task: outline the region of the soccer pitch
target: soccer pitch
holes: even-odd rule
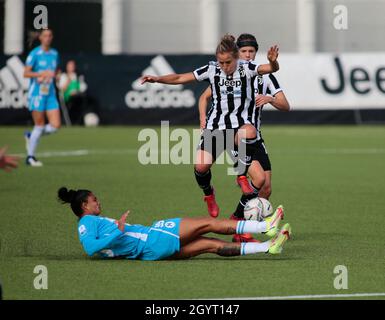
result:
[[[132,210],[127,222],[147,225],[164,218],[208,215],[202,193],[195,182],[192,165],[141,165],[138,160],[137,150],[144,143],[137,140],[140,127],[63,128],[56,136],[42,137],[37,156],[45,163],[43,168],[26,167],[21,159],[19,168],[11,173],[0,172],[0,275],[4,299],[178,299],[263,297],[379,293],[385,293],[385,195],[385,126],[264,126],[263,133],[273,166],[273,190],[271,201],[275,207],[282,203],[285,207],[285,222],[290,222],[293,228],[293,238],[286,245],[282,254],[277,256],[261,255],[226,258],[213,255],[204,255],[188,260],[154,262],[118,260],[109,261],[86,257],[77,238],[76,218],[68,206],[59,204],[56,200],[57,189],[62,186],[91,189],[101,201],[104,215],[117,219],[127,209]],[[212,170],[217,199],[221,209],[220,217],[228,218],[238,202],[240,191],[236,186],[234,176],[227,175],[227,165],[214,165]],[[25,154],[23,135],[24,128],[0,127],[0,146],[8,144],[10,153]],[[34,289],[34,267],[42,264],[48,268],[48,290]],[[348,273],[348,289],[335,290],[335,266],[346,266]],[[384,299],[384,296],[370,296],[371,299]],[[230,235],[221,237],[230,240]]]

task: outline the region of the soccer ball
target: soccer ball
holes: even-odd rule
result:
[[[98,115],[92,112],[85,114],[84,119],[84,123],[86,127],[93,127],[98,126],[99,122],[99,118]]]
[[[244,218],[247,220],[252,220],[261,221],[265,218],[269,216],[273,213],[273,208],[270,202],[266,199],[257,197],[250,200],[246,203],[244,210]]]

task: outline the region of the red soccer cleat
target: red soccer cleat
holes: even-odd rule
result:
[[[216,202],[214,192],[213,194],[206,196],[204,196],[204,200],[207,204],[208,212],[209,213],[211,217],[216,218],[219,214],[219,208]]]
[[[251,186],[246,176],[238,176],[236,181],[237,183],[241,189],[243,194],[248,195],[254,193],[254,189]]]
[[[252,242],[259,243],[262,242],[258,240],[253,238],[251,234],[235,234],[232,239],[232,242]]]

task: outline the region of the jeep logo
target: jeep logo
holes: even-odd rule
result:
[[[220,82],[219,81],[219,86],[225,86],[229,87],[229,86],[233,87],[237,87],[241,86],[242,83],[241,80],[226,80],[222,78]]]

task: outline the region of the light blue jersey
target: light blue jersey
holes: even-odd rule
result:
[[[157,260],[163,259],[168,257],[179,251],[180,247],[179,240],[179,219],[174,219],[158,221],[151,227],[140,225],[134,225],[126,224],[123,233],[118,228],[118,224],[116,220],[105,217],[90,215],[86,215],[81,218],[78,223],[78,232],[81,243],[86,253],[91,256],[97,253],[104,258],[110,258],[122,256],[128,259]]]
[[[29,106],[30,111],[42,111],[58,109],[59,107],[56,97],[56,92],[53,79],[48,83],[39,83],[37,78],[31,78],[28,94]],[[49,70],[55,72],[59,66],[59,56],[58,51],[52,48],[45,52],[39,45],[30,52],[26,60],[26,66],[32,67],[32,72],[39,72]]]

